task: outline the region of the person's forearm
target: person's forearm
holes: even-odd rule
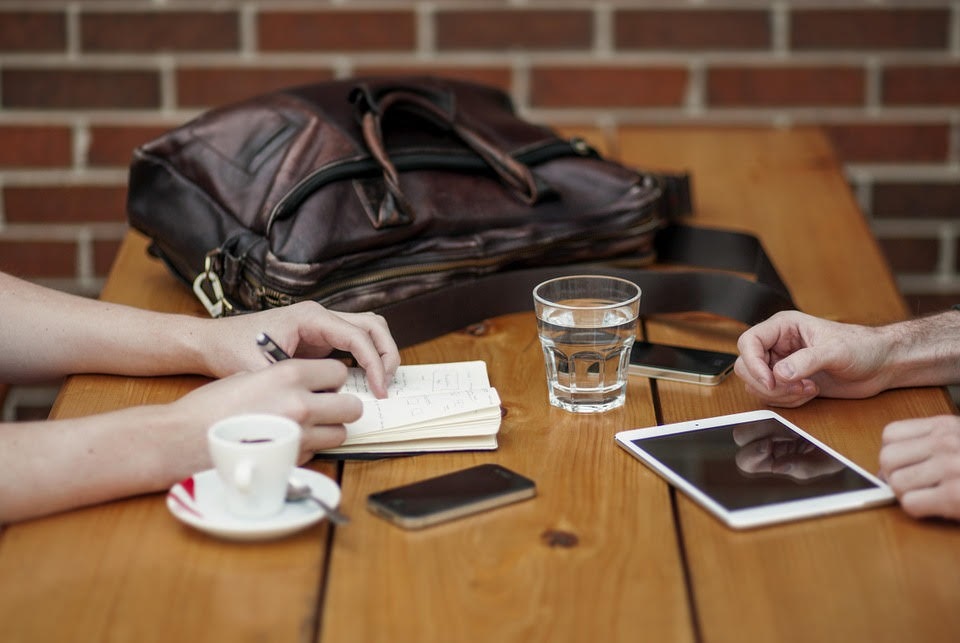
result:
[[[188,316],[161,314],[80,297],[44,288],[0,274],[0,380],[19,382],[47,380],[78,372],[94,372],[130,375],[154,375],[189,372],[207,374],[202,355],[199,320]]]
[[[190,419],[178,416],[180,412],[175,405],[135,407],[106,414],[77,419],[10,424],[0,424],[0,524],[18,521],[117,498],[162,490],[194,472],[210,467],[202,432],[184,430]]]
[[[880,329],[889,350],[886,369],[888,373],[890,388],[917,386],[937,386],[960,383],[960,311],[951,311],[894,324]]]

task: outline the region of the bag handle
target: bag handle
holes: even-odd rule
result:
[[[401,108],[411,109],[452,132],[490,167],[517,198],[531,206],[539,201],[543,192],[540,184],[530,169],[456,117],[451,100],[445,105],[429,96],[404,88],[388,90],[377,98],[366,84],[354,89],[350,99],[360,112],[361,127],[365,142],[371,154],[381,168],[389,195],[412,222],[414,210],[403,194],[399,184],[399,174],[389,156],[383,138],[383,122],[387,112]]]

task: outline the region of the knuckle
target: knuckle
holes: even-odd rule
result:
[[[302,426],[308,422],[310,411],[309,406],[306,401],[302,396],[293,396],[286,402],[284,414]]]
[[[903,494],[908,488],[905,478],[907,477],[903,470],[896,470],[887,476],[887,483],[896,494]]]
[[[908,494],[902,496],[902,498],[898,492],[898,497],[900,497],[900,504],[902,509],[910,516],[914,518],[918,518],[922,517],[926,514],[919,502],[912,495]]]
[[[943,452],[952,453],[960,453],[960,429],[952,424],[937,423],[931,434],[937,451],[943,453]]]

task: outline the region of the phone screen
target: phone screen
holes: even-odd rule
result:
[[[372,494],[368,498],[368,507],[375,513],[405,527],[415,528],[437,523],[535,496],[535,482],[497,464],[485,464]]]

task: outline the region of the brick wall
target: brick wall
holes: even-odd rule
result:
[[[925,312],[960,299],[960,2],[913,0],[439,0],[0,0],[0,268],[53,286],[96,295],[125,229],[124,200],[127,162],[134,146],[214,105],[285,85],[352,75],[418,71],[465,77],[506,87],[527,117],[544,122],[614,128],[623,124],[821,124],[832,139],[855,194],[881,242],[913,311]]]

